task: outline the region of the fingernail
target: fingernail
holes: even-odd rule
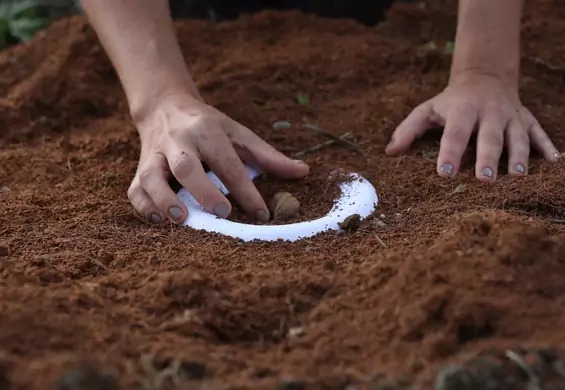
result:
[[[561,153],[557,153],[557,152],[552,155],[557,159],[561,159],[562,155]]]
[[[294,162],[305,165],[306,164],[305,162],[301,160],[296,159],[292,161],[294,161]]]
[[[256,212],[256,219],[261,222],[268,222],[270,218],[269,213],[263,210],[258,210],[260,211]]]
[[[150,221],[155,224],[158,224],[162,222],[163,221],[162,217],[158,214],[156,213],[152,213],[150,216]]]
[[[177,220],[182,216],[183,212],[181,208],[176,206],[174,206],[169,209],[169,213],[172,219],[176,221]]]
[[[219,217],[224,219],[228,217],[230,213],[229,206],[223,203],[220,203],[214,207],[214,214]]]
[[[519,163],[520,164],[516,164],[515,169],[516,172],[523,174],[525,174],[525,169],[524,165]]]
[[[493,170],[492,169],[487,167],[488,168],[484,168],[481,172],[481,175],[489,178],[493,178],[494,176]]]
[[[443,164],[440,168],[440,172],[441,172],[447,175],[451,176],[453,173],[453,166],[450,164]]]

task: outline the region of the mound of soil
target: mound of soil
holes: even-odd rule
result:
[[[82,17],[63,19],[31,41],[0,54],[0,388],[22,389],[69,388],[230,388],[339,389],[346,388],[405,389],[523,388],[538,378],[546,389],[558,389],[565,372],[565,224],[565,166],[549,165],[532,155],[530,175],[521,179],[503,176],[494,184],[479,183],[473,178],[474,146],[466,154],[463,172],[449,182],[435,175],[438,136],[420,139],[407,156],[388,158],[382,153],[395,126],[419,103],[441,91],[448,79],[450,58],[441,48],[454,34],[456,0],[393,6],[386,22],[371,28],[346,20],[327,20],[294,12],[263,12],[231,22],[179,21],[176,26],[184,53],[205,99],[291,156],[328,139],[301,126],[273,130],[275,121],[302,123],[303,118],[338,136],[350,131],[362,154],[335,144],[302,156],[314,168],[307,180],[288,182],[270,179],[258,184],[265,195],[287,189],[303,201],[303,218],[326,213],[337,193],[326,192],[327,173],[338,168],[358,172],[373,182],[381,196],[377,215],[352,233],[328,233],[295,243],[243,243],[221,236],[169,225],[149,226],[134,213],[125,194],[137,166],[139,139],[130,123],[124,93],[93,31]],[[526,2],[523,30],[522,98],[562,151],[564,146],[565,3],[537,0]],[[440,47],[436,52],[425,45],[432,40]],[[297,101],[306,94],[308,105]]]

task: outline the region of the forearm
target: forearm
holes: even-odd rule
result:
[[[132,116],[142,116],[146,109],[165,94],[188,91],[198,97],[197,90],[185,64],[174,30],[167,0],[82,0],[83,7],[104,48],[115,68],[127,96]]]
[[[494,75],[510,85],[516,86],[518,81],[520,62],[520,26],[523,0],[459,0],[458,22],[451,74],[453,78],[468,72],[478,72]]]

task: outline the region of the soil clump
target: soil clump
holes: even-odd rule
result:
[[[303,118],[337,136],[350,132],[362,155],[336,143],[300,157],[313,166],[312,174],[302,182],[264,181],[264,195],[286,190],[300,198],[304,219],[322,215],[337,194],[323,188],[329,171],[339,168],[359,173],[373,182],[381,198],[376,216],[345,233],[330,232],[294,243],[244,243],[218,235],[167,225],[151,226],[134,213],[125,194],[136,169],[140,148],[117,77],[90,27],[82,16],[61,20],[31,42],[0,52],[0,387],[14,389],[68,388],[79,382],[121,388],[201,388],[378,389],[461,389],[468,383],[493,383],[520,390],[535,376],[549,390],[563,383],[565,339],[565,165],[551,165],[532,154],[529,176],[514,179],[502,173],[494,185],[474,180],[475,147],[468,148],[461,173],[449,182],[435,173],[439,137],[431,135],[419,140],[405,157],[389,158],[383,155],[393,129],[416,105],[441,91],[449,77],[450,56],[442,46],[454,38],[456,0],[394,5],[386,22],[372,28],[347,20],[328,20],[292,12],[264,12],[231,22],[182,21],[175,24],[184,55],[206,101],[248,127],[289,156],[328,139],[299,125],[274,131],[273,122],[303,123]],[[537,0],[525,2],[521,88],[523,102],[535,115],[560,150],[565,150],[565,88],[565,2]],[[308,96],[308,104],[301,104],[299,96]],[[425,44],[434,40],[437,51]]]

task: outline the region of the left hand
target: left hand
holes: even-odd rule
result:
[[[443,126],[444,128],[437,160],[437,173],[444,177],[453,177],[459,172],[462,158],[472,133],[478,130],[475,172],[476,178],[482,181],[493,181],[497,179],[499,162],[505,143],[509,150],[508,171],[511,175],[527,175],[531,143],[545,159],[551,162],[559,161],[561,155],[531,112],[521,104],[518,94],[518,88],[507,85],[495,76],[474,73],[459,76],[453,79],[444,91],[415,108],[411,113],[396,129],[386,150],[387,155],[397,155],[407,150],[415,140],[434,127]]]

